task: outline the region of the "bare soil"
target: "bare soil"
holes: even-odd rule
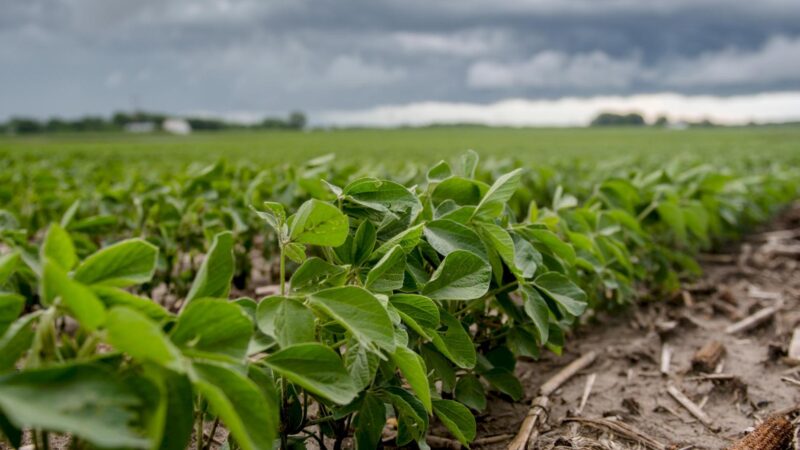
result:
[[[567,351],[561,356],[549,355],[536,362],[520,362],[516,370],[526,389],[526,399],[516,403],[498,396],[492,398],[486,411],[479,418],[477,448],[504,449],[516,434],[543,382],[584,353],[595,350],[597,358],[593,364],[573,377],[551,396],[548,419],[533,449],[636,449],[649,447],[611,431],[607,427],[576,423],[565,418],[611,419],[633,427],[668,448],[720,449],[728,447],[765,418],[778,411],[800,407],[800,382],[800,367],[785,356],[794,329],[800,325],[800,205],[795,205],[768,227],[720,253],[701,256],[705,275],[672,299],[639,305],[620,314],[600,314],[579,327],[568,340]],[[716,374],[710,377],[692,365],[692,356],[710,341],[718,341],[725,349],[724,355],[716,366],[704,369]],[[726,328],[761,309],[778,306],[777,312],[753,328],[735,333],[726,332]],[[711,421],[707,426],[703,424],[666,391],[671,384],[701,408]],[[588,380],[593,373],[595,380],[584,409],[579,408]],[[662,354],[666,345],[671,351],[670,364],[662,374]],[[494,443],[482,445],[488,439]]]

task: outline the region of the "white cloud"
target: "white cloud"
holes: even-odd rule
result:
[[[540,88],[617,89],[629,88],[636,83],[651,84],[674,87],[716,87],[755,84],[765,85],[779,82],[800,80],[800,38],[774,36],[757,50],[744,50],[732,47],[691,57],[668,58],[651,67],[644,64],[638,55],[616,58],[600,51],[570,54],[548,50],[536,54],[528,60],[513,62],[501,62],[481,60],[470,66],[467,73],[467,86],[480,89],[502,89],[518,87]]]
[[[705,53],[694,59],[685,59],[677,63],[667,71],[666,82],[676,86],[707,86],[734,85],[756,81],[763,83],[769,83],[800,79],[800,37],[793,39],[781,36],[771,38],[760,50],[749,52],[731,48],[715,53]]]
[[[381,65],[368,62],[356,56],[344,55],[334,59],[327,69],[325,79],[335,86],[342,87],[358,87],[390,84],[402,80],[406,75],[405,69],[386,67]]]
[[[511,99],[489,104],[433,102],[424,102],[402,105],[382,106],[363,110],[347,111],[330,111],[314,116],[317,122],[332,125],[390,126],[399,125],[425,125],[435,123],[477,123],[501,126],[579,126],[587,124],[601,111],[640,112],[650,121],[661,115],[666,115],[673,121],[710,119],[718,123],[731,124],[743,124],[751,122],[772,122],[800,120],[800,91],[791,91],[727,97],[705,96],[690,96],[668,93],[626,96],[603,96],[583,98],[572,97],[555,100],[539,100]]]
[[[425,53],[469,57],[483,55],[507,45],[508,37],[499,31],[480,30],[476,31],[445,34],[425,32],[397,32],[392,37],[393,41],[404,51],[410,53]]]
[[[122,85],[125,81],[125,75],[120,71],[114,71],[107,76],[104,83],[107,88],[116,88]]]
[[[623,59],[615,59],[600,51],[570,55],[554,51],[542,51],[526,61],[507,64],[484,61],[478,62],[469,68],[467,80],[469,86],[479,88],[503,88],[519,86],[541,88],[558,87],[597,88],[601,87],[620,88],[628,87],[643,70],[637,58]]]

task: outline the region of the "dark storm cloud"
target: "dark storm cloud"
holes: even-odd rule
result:
[[[532,0],[362,1],[92,0],[0,0],[0,116],[100,113],[135,106],[175,112],[204,111],[223,113],[236,111],[281,112],[298,107],[311,112],[423,101],[490,102],[512,97],[547,98],[670,91],[688,94],[729,95],[800,88],[800,4],[795,0],[744,2],[737,0]]]

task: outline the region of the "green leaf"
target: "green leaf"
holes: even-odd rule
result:
[[[458,366],[467,369],[474,367],[476,363],[477,359],[475,347],[470,336],[463,327],[460,321],[445,311],[441,311],[441,320],[446,329],[444,332],[433,333],[433,343],[436,349]]]
[[[186,413],[193,410],[194,395],[192,391],[192,386],[187,376],[162,369],[157,375],[156,379],[161,396],[159,400],[163,409],[162,417],[152,419],[161,420],[161,429],[155,440],[160,443],[152,448],[163,450],[184,450],[188,448],[194,423],[194,418],[192,414]]]
[[[276,296],[262,298],[256,313],[257,323],[260,330],[265,334],[274,338],[282,348],[295,344],[314,341],[315,335],[315,321],[313,313],[299,301],[294,299]]]
[[[349,231],[348,218],[333,205],[316,199],[312,199],[305,202],[290,220],[290,238],[294,242],[323,246],[337,247],[344,243]]]
[[[21,317],[11,324],[10,326],[0,338],[0,373],[15,369],[15,363],[30,349],[35,333],[34,328],[42,312],[35,312]]]
[[[163,333],[161,329],[156,323],[137,311],[126,307],[115,307],[109,311],[106,323],[108,341],[112,346],[138,360],[152,362],[179,372],[184,371],[181,353]]]
[[[359,226],[353,239],[351,251],[350,260],[353,264],[359,266],[365,263],[374,249],[377,237],[377,231],[374,225],[368,220],[364,220]]]
[[[92,291],[108,309],[118,306],[124,306],[137,311],[145,315],[156,322],[161,322],[172,316],[160,305],[151,299],[134,295],[124,290],[115,287],[100,285],[95,285],[90,287]]]
[[[452,171],[448,163],[444,161],[441,161],[429,169],[426,175],[426,178],[429,183],[439,182],[444,180],[452,175]]]
[[[51,293],[54,297],[59,297],[61,302],[84,328],[93,331],[103,324],[106,318],[106,313],[104,305],[95,295],[90,288],[69,278],[63,268],[49,259],[45,261],[43,272],[43,283],[45,287],[45,292]]]
[[[409,189],[402,185],[388,180],[381,180],[374,178],[361,178],[350,183],[342,190],[347,199],[356,203],[376,210],[385,212],[392,211],[396,212],[410,210],[415,210],[422,209],[418,199]]]
[[[455,221],[443,219],[431,221],[425,225],[424,234],[428,242],[436,251],[445,256],[457,250],[466,250],[487,260],[486,249],[479,237],[472,229]]]
[[[347,345],[347,350],[344,356],[345,360],[345,365],[359,391],[363,390],[369,387],[373,380],[377,371],[380,361],[379,357],[374,353],[369,351],[354,339],[349,339]]]
[[[537,269],[542,263],[542,256],[532,245],[532,244],[520,236],[513,234],[511,234],[514,244],[514,263],[520,272],[523,278],[530,278],[534,276]]]
[[[18,252],[14,252],[1,256],[0,257],[0,286],[6,283],[9,278],[16,270],[20,260],[20,256]]]
[[[378,398],[374,395],[368,392],[365,396],[354,420],[354,435],[356,443],[356,450],[373,450],[379,448],[383,430],[386,423],[386,409],[383,401]]]
[[[279,427],[278,406],[274,401],[270,401],[253,381],[226,367],[208,363],[194,363],[194,370],[197,376],[193,382],[195,387],[208,402],[214,413],[218,415],[237,443],[244,450],[260,450],[273,448]]]
[[[431,195],[432,200],[437,205],[447,200],[451,200],[460,205],[476,205],[479,203],[483,193],[488,191],[489,186],[481,182],[460,177],[451,177],[436,185]]]
[[[251,207],[251,208],[259,217],[267,222],[267,224],[271,226],[275,232],[280,233],[281,231],[282,225],[286,220],[286,215],[284,207],[280,203],[272,202],[264,202],[263,205],[266,210],[264,211],[259,211]]]
[[[137,409],[141,401],[118,377],[99,366],[87,365],[64,365],[43,369],[29,370],[0,378],[0,408],[11,423],[20,428],[39,428],[73,435],[100,447],[148,448],[151,444],[136,427]]]
[[[358,390],[338,355],[332,350],[324,345],[316,343],[305,343],[291,346],[282,349],[266,358],[263,362],[278,374],[310,392],[338,404],[347,404],[353,400],[358,393]]]
[[[517,169],[499,177],[482,198],[475,211],[472,217],[484,217],[491,218],[498,217],[502,212],[506,204],[511,198],[520,185],[522,169]]]
[[[397,366],[428,412],[432,413],[432,407],[430,389],[427,376],[427,371],[424,361],[421,356],[404,346],[398,346],[395,352],[392,356],[392,359]]]
[[[0,338],[13,322],[15,322],[22,312],[25,304],[25,299],[23,296],[16,294],[0,292]]]
[[[455,401],[449,400],[434,400],[433,405],[434,413],[459,442],[466,446],[475,438],[477,430],[476,422],[474,417],[467,407]]]
[[[444,260],[434,273],[429,281],[422,290],[422,294],[436,300],[469,300],[479,298],[488,291],[491,277],[491,268],[488,263],[473,253],[463,250],[456,250],[446,256]]]
[[[376,292],[388,292],[402,288],[403,284],[406,258],[405,253],[400,245],[396,245],[377,262],[368,273],[365,284],[366,288]]]
[[[207,255],[196,275],[183,307],[187,307],[195,298],[227,298],[229,294],[235,266],[233,251],[233,236],[231,232],[222,232],[215,236]]]
[[[546,343],[548,339],[549,321],[549,309],[545,300],[537,290],[528,285],[523,285],[520,292],[523,299],[524,309],[529,318],[532,320],[540,343],[542,344]]]
[[[524,391],[520,382],[513,373],[504,368],[496,367],[480,374],[489,382],[492,387],[509,396],[515,401],[519,401],[524,395]]]
[[[572,246],[562,240],[555,234],[549,230],[533,228],[526,228],[525,233],[534,239],[542,243],[555,254],[570,264],[574,263],[576,256],[575,251]]]
[[[539,343],[532,332],[528,330],[532,327],[518,325],[512,328],[509,333],[507,341],[508,347],[519,357],[527,357],[535,359],[538,359],[540,355],[540,350]]]
[[[511,272],[517,276],[522,276],[522,271],[518,269],[516,263],[515,246],[510,234],[503,228],[493,223],[484,223],[480,225],[480,229],[485,237],[490,246],[494,249]]]
[[[385,350],[390,353],[394,352],[395,346],[393,325],[383,304],[369,292],[361,288],[353,286],[346,286],[337,288],[326,289],[310,295],[308,299],[311,305],[323,311],[347,329],[358,341],[367,346],[376,346]]]
[[[439,310],[435,303],[430,299],[424,296],[413,294],[398,294],[390,296],[389,300],[390,304],[398,310],[403,315],[411,319],[417,324],[422,327],[434,330],[439,327],[440,319]]]
[[[474,178],[477,166],[479,162],[479,155],[473,150],[468,150],[462,155],[460,159],[461,165],[461,173],[466,177],[470,178]]]
[[[426,432],[428,427],[428,415],[423,404],[414,396],[409,392],[398,387],[387,387],[378,395],[393,406],[397,414],[398,424],[398,434],[395,442],[401,447],[413,441],[420,440]]]
[[[78,260],[73,242],[68,232],[58,224],[54,223],[50,225],[41,248],[41,258],[50,260],[56,263],[64,269],[68,271],[76,264]]]
[[[150,281],[156,268],[158,253],[158,248],[141,239],[129,239],[104,248],[91,255],[80,264],[76,270],[74,277],[77,281],[87,284],[101,284],[119,287],[126,287]]]
[[[541,275],[534,280],[534,285],[541,293],[561,306],[565,311],[574,316],[580,316],[586,310],[587,304],[587,298],[585,293],[575,284],[562,274],[555,272],[548,272]]]
[[[301,265],[306,259],[306,249],[304,244],[296,243],[289,243],[284,246],[284,251],[286,256],[291,260]]]
[[[685,217],[680,207],[675,202],[669,201],[658,203],[657,210],[660,218],[669,228],[674,234],[679,243],[687,243],[687,235]]]
[[[216,299],[197,299],[182,311],[170,335],[172,342],[188,354],[210,358],[214,355],[224,355],[236,362],[242,362],[246,356],[248,346],[253,330],[253,324],[250,318],[244,310],[234,303]]]
[[[460,378],[455,386],[454,395],[457,401],[477,411],[483,411],[486,407],[486,397],[484,388],[479,379],[474,374],[469,374]]]
[[[298,292],[315,291],[321,288],[341,286],[346,280],[347,270],[343,267],[331,264],[324,260],[317,257],[312,257],[308,259],[295,271],[290,280],[291,291]]]
[[[407,254],[419,244],[423,231],[423,224],[419,224],[399,233],[388,240],[381,245],[370,255],[369,260],[373,261],[379,259],[391,250],[397,245],[400,245]]]
[[[452,392],[456,383],[456,375],[455,370],[448,359],[438,351],[434,350],[430,346],[426,345],[421,347],[421,354],[426,362],[426,366],[433,370],[434,374],[441,380],[443,392]]]

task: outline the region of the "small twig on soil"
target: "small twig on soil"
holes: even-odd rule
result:
[[[747,295],[751,298],[759,300],[766,300],[777,301],[783,298],[781,292],[766,291],[757,286],[753,285],[749,285]]]
[[[800,327],[794,329],[792,338],[790,342],[788,350],[787,359],[791,362],[796,363],[800,363]]]
[[[713,430],[716,429],[711,418],[696,404],[692,401],[676,387],[670,383],[667,387],[668,393],[682,406],[703,424]]]
[[[698,260],[702,262],[714,263],[725,264],[731,264],[737,261],[735,255],[727,254],[716,254],[702,253],[697,256]]]
[[[452,439],[437,436],[427,435],[426,440],[427,444],[436,449],[461,450],[462,446],[460,442]]]
[[[459,441],[443,437],[429,435],[426,437],[426,441],[431,447],[439,449],[455,450],[459,450],[463,448],[462,444]],[[471,447],[478,447],[501,443],[514,437],[510,434],[501,434],[499,435],[486,437],[474,440],[471,444]]]
[[[671,361],[673,350],[671,346],[665,343],[662,347],[660,366],[660,372],[665,375],[668,375],[670,370]]]
[[[682,299],[684,303],[685,307],[691,308],[695,305],[694,299],[690,291],[684,289],[681,293]]]
[[[546,418],[549,401],[549,396],[564,383],[578,372],[592,364],[595,360],[597,355],[594,351],[590,351],[568,365],[549,379],[540,387],[539,396],[534,399],[530,408],[521,426],[519,431],[507,448],[510,450],[524,450],[529,444],[534,442],[538,437],[538,428]]]
[[[628,424],[622,422],[605,419],[593,419],[576,417],[564,418],[564,422],[576,422],[584,425],[588,425],[597,428],[609,430],[631,441],[642,444],[647,448],[653,450],[667,450],[666,446],[650,436]]]
[[[781,380],[787,383],[791,384],[795,386],[800,387],[800,380],[795,379],[787,377],[782,377]]]
[[[768,241],[772,241],[791,240],[796,238],[800,238],[800,228],[796,229],[791,229],[771,231],[758,234],[751,238],[761,240]]]
[[[738,378],[735,374],[721,373],[714,373],[712,374],[704,374],[692,377],[687,378],[687,380],[722,380],[726,381],[730,380],[734,380]]]
[[[497,444],[511,439],[515,436],[511,434],[502,434],[493,436],[477,439],[471,443],[474,446],[481,446],[486,445]]]
[[[543,395],[548,396],[552,393],[568,380],[580,371],[592,364],[595,360],[597,355],[594,351],[590,351],[568,365],[545,382],[540,388],[540,394]]]
[[[783,245],[775,245],[773,246],[769,246],[768,252],[773,255],[786,256],[795,256],[800,255],[800,245],[793,245],[789,246]]]
[[[780,305],[774,305],[762,309],[751,315],[727,327],[724,331],[728,334],[734,334],[752,329],[771,318],[780,309]]]
[[[580,415],[584,408],[592,391],[597,375],[596,373],[590,373],[587,378],[586,383],[581,399],[578,409],[576,410],[576,414]]]
[[[710,303],[713,308],[723,313],[728,319],[733,320],[739,320],[743,317],[741,313],[736,307],[729,303],[721,300],[716,299],[712,299]]]

